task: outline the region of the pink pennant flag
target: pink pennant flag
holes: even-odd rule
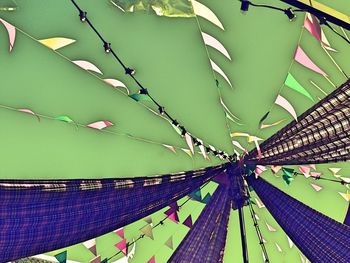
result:
[[[172,203],[169,205],[171,209],[173,209],[175,211],[179,211],[179,207],[177,203],[178,202],[173,202],[175,203]]]
[[[316,184],[312,184],[311,182],[311,185],[315,191],[320,192],[318,191],[322,190],[322,187]]]
[[[155,260],[155,256],[150,257],[152,258],[146,263],[155,263],[156,261]]]
[[[310,15],[308,15],[304,22],[304,28],[306,28],[320,43],[321,41],[321,28],[317,20],[314,16]]]
[[[121,251],[126,257],[128,252],[128,250],[127,252],[128,248],[128,245],[125,238],[124,240],[123,238],[123,240],[119,242],[116,245],[115,243],[115,247]]]
[[[321,173],[319,172],[310,172],[310,176],[314,178],[319,178],[321,175]]]
[[[189,215],[185,220],[183,223],[183,225],[184,225],[190,228],[193,226],[192,219],[191,215]]]
[[[96,256],[94,259],[90,260],[90,263],[100,263],[101,261],[101,256],[99,255],[100,256]]]
[[[316,165],[315,164],[311,164],[310,167],[314,170],[316,170]]]
[[[24,108],[22,109],[18,109],[19,112],[27,113],[32,115],[36,117],[37,117],[38,121],[40,121],[40,117],[31,110],[29,109]]]
[[[113,126],[113,123],[112,123],[108,121],[98,121],[87,125],[87,127],[93,128],[94,129],[101,130],[107,127],[112,126]]]
[[[172,207],[163,213],[168,216],[167,217],[167,218],[176,223],[180,222],[179,221],[178,215],[176,209],[175,209]]]
[[[11,52],[13,48],[15,40],[16,34],[16,28],[12,25],[6,21],[0,18],[0,22],[3,24],[7,31],[9,38],[9,51]]]
[[[187,132],[185,135],[186,142],[190,149],[192,154],[194,154],[194,148],[192,138]]]
[[[83,245],[89,250],[96,256],[97,256],[96,245],[96,239],[93,239],[83,242]]]
[[[280,95],[278,95],[275,101],[275,103],[283,108],[291,114],[296,121],[297,121],[297,115],[293,107],[288,100],[283,97]]]
[[[74,60],[76,61],[71,61],[75,64],[85,70],[91,71],[101,74],[103,74],[100,69],[90,62],[89,61],[81,60]]]
[[[124,230],[124,228],[120,228],[114,231],[117,235],[123,239],[125,239]]]
[[[255,172],[256,178],[260,176],[263,172],[267,170],[265,166],[259,165],[257,165],[255,169]]]
[[[318,67],[306,54],[300,46],[299,45],[296,51],[294,57],[297,62],[313,71],[322,75],[326,77],[328,76],[325,72]]]
[[[306,178],[310,177],[310,173],[311,169],[309,166],[299,166],[299,171],[304,174],[304,175]]]

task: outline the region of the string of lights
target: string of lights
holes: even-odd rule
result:
[[[105,52],[113,55],[113,56],[122,67],[124,70],[125,74],[132,78],[133,80],[138,86],[140,88],[139,93],[140,94],[148,96],[151,100],[157,107],[160,114],[167,117],[170,120],[171,124],[180,129],[182,138],[186,136],[186,134],[190,136],[195,146],[204,146],[207,153],[211,153],[215,156],[223,160],[226,160],[230,162],[235,162],[237,159],[237,155],[234,153],[230,155],[224,151],[215,149],[208,144],[205,144],[203,141],[189,133],[186,128],[182,125],[168,113],[165,109],[166,108],[156,101],[156,100],[142,84],[138,80],[135,76],[136,72],[134,69],[127,67],[123,61],[119,57],[111,47],[111,43],[105,40],[89,19],[87,16],[87,12],[82,10],[79,6],[74,0],[70,0],[79,12],[79,17],[81,22],[86,22],[95,33],[102,42]]]
[[[289,19],[291,21],[295,20],[296,16],[295,12],[307,12],[307,10],[299,9],[294,9],[290,8],[284,9],[273,6],[262,4],[257,4],[253,3],[248,0],[240,0],[241,2],[241,8],[240,8],[243,13],[245,13],[249,10],[249,6],[252,6],[260,8],[266,8],[275,10],[283,12]],[[328,23],[327,18],[318,14],[313,14],[318,18],[320,25],[326,26],[337,35],[347,42],[350,45],[350,41],[345,37],[339,33]]]
[[[164,225],[164,221],[168,218],[169,218],[170,214],[168,215],[165,216],[165,217],[152,227],[152,230],[160,226]],[[145,236],[145,234],[140,234],[138,238],[127,244],[127,246],[131,246],[132,245],[141,239],[143,239]],[[113,258],[121,254],[123,252],[121,251],[118,252],[105,260],[104,263],[106,263]],[[180,209],[188,202],[192,199],[191,197],[187,197],[185,201],[179,205],[178,206],[179,210]],[[208,181],[199,188],[200,190],[204,188],[210,181]]]
[[[248,204],[249,204],[249,208],[256,232],[259,239],[259,243],[261,247],[264,257],[265,263],[270,263],[268,255],[264,242],[259,226],[258,222],[255,216],[256,214],[253,207],[252,202],[249,201]],[[249,198],[251,198],[249,191],[248,192]]]

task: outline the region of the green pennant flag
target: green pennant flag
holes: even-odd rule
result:
[[[294,169],[288,168],[282,168],[283,175],[282,176],[283,180],[285,181],[287,185],[291,185],[290,184],[294,179]]]
[[[64,251],[56,255],[55,254],[55,258],[60,262],[58,263],[66,263],[67,259],[67,251]]]
[[[63,116],[59,116],[54,119],[59,120],[65,122],[70,123],[74,122],[69,116],[61,115]]]
[[[147,225],[141,228],[140,231],[140,232],[153,240],[154,240],[153,232],[152,228],[148,223]]]
[[[172,235],[165,243],[166,246],[173,250],[173,242]]]
[[[189,197],[196,201],[202,202],[200,201],[202,201],[202,197],[200,189],[198,189],[188,195]]]
[[[136,101],[152,101],[151,99],[148,95],[144,94],[134,93],[136,94],[132,94],[128,96],[130,97]]]
[[[211,196],[210,193],[207,193],[203,199],[200,201],[204,204],[208,204],[210,200]]]
[[[298,92],[307,97],[312,101],[314,102],[314,100],[308,91],[303,87],[301,85],[292,75],[292,74],[289,73],[286,79],[284,84],[290,88]]]

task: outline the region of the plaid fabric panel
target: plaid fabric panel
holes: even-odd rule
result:
[[[216,190],[210,201],[206,206],[197,220],[187,235],[180,244],[172,255],[168,262],[175,263],[214,263],[212,262],[218,263],[223,262],[223,258],[226,240],[227,230],[231,204],[230,192],[228,188],[222,185],[220,185]]]
[[[260,145],[262,152],[262,156],[259,161],[256,150],[252,151],[247,160],[248,163],[272,164],[282,164],[284,165],[298,163],[321,163],[332,162],[342,160],[348,160],[350,156],[347,149],[350,145],[350,140],[348,140],[350,133],[350,82],[349,80],[336,90],[299,117],[299,122],[294,121]]]
[[[166,206],[191,192],[224,170],[224,166],[217,166],[195,171],[152,177],[117,179],[85,180],[39,181],[0,180],[0,187],[0,262],[4,262],[43,253],[82,242],[112,231],[144,217]]]
[[[252,176],[248,178],[248,182],[254,189],[268,210],[286,233],[306,257],[312,262],[342,263],[346,263],[350,262],[350,227],[340,223],[322,214],[284,193],[261,178],[256,179]]]

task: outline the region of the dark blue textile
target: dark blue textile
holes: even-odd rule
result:
[[[222,185],[220,185],[216,190],[211,199],[204,209],[199,217],[189,232],[177,248],[171,257],[168,262],[175,263],[197,263],[216,263],[223,262],[223,258],[226,241],[227,232],[227,228],[229,217],[231,204],[231,200],[229,188]]]
[[[222,171],[222,165],[201,170],[154,177],[115,179],[44,181],[0,181],[0,262],[5,262],[54,250],[81,242],[109,232],[142,218],[164,207],[185,196]]]
[[[248,182],[254,189],[268,210],[286,233],[300,250],[311,262],[334,263],[346,263],[350,262],[350,227],[340,223],[328,217],[309,207],[281,191],[261,178],[256,179],[252,176],[248,178]]]

